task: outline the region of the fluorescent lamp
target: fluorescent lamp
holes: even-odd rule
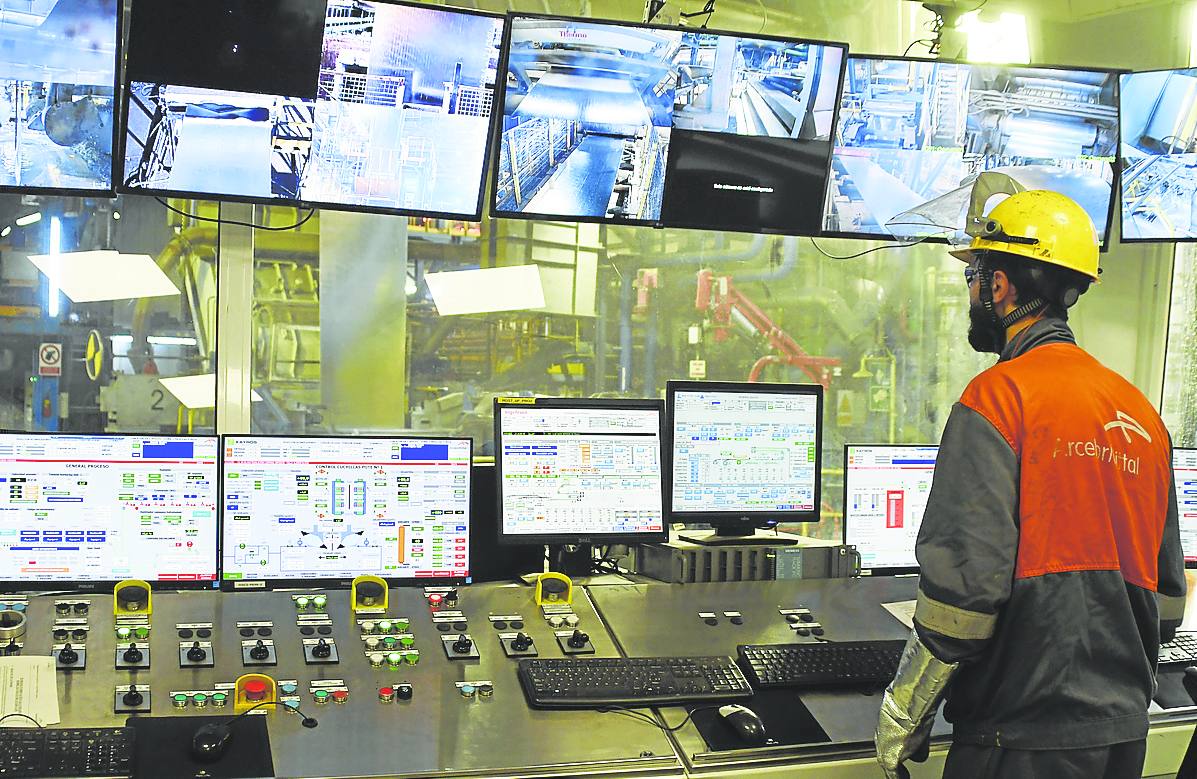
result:
[[[424,277],[439,314],[445,316],[519,310],[536,310],[545,308],[544,292],[539,270],[535,264],[505,267],[429,274]]]
[[[159,379],[162,386],[184,406],[189,409],[215,408],[216,392],[216,377],[214,373],[188,376],[164,378]],[[251,402],[258,402],[263,399],[256,391],[251,389]]]
[[[42,215],[39,211],[19,218],[15,222],[17,226],[24,227],[34,224],[40,221],[42,217]]]
[[[185,346],[197,346],[197,339],[193,337],[163,336],[149,336],[147,340],[149,344],[156,345]]]
[[[0,231],[0,238],[7,238],[12,232],[13,228],[12,224],[4,227],[2,231]]]
[[[148,254],[124,254],[114,251],[84,251],[51,256],[45,255],[32,255],[28,258],[73,302],[78,303],[169,296],[180,294],[176,286]]]
[[[113,220],[118,221],[121,219],[121,213],[118,211],[113,211],[112,216]]]
[[[58,270],[61,248],[61,217],[53,216],[50,223],[49,236],[48,263],[53,266],[53,272],[45,271],[49,283],[47,298],[47,315],[51,318],[57,318],[60,313],[60,292],[58,279],[59,275]]]
[[[961,16],[956,28],[967,34],[967,60],[972,62],[1011,63],[1030,63],[1029,42],[1025,15],[1013,13],[1001,13],[997,21],[992,22],[982,21],[980,11],[975,11]]]

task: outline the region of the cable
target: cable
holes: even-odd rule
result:
[[[700,711],[717,710],[719,706],[712,706],[698,707],[689,711],[684,719],[677,726],[669,726],[667,722],[663,725],[650,716],[641,712],[632,710],[619,706],[609,706],[597,709],[601,713],[616,713],[645,722],[657,728],[666,733],[673,733],[679,731],[689,723],[695,713]]]
[[[814,238],[809,238],[812,246],[827,258],[837,260],[848,260],[858,258],[875,252],[893,249],[902,249],[911,247],[925,242],[932,239],[933,235],[908,243],[889,244],[882,246],[873,248],[853,254],[844,256],[839,256],[830,254],[821,248],[817,243]]]
[[[200,221],[249,227],[253,229],[268,231],[287,231],[299,228],[313,217],[318,209],[310,208],[307,215],[294,224],[280,227],[261,225],[250,222],[217,218],[206,217],[190,213],[174,207],[161,198],[155,197],[157,201],[167,209],[179,215]]]
[[[228,719],[224,724],[230,726],[235,722],[249,714],[255,710],[264,706],[282,706],[284,710],[293,711],[303,717],[301,724],[305,727],[310,729],[318,726],[318,720],[305,714],[299,709],[298,705],[291,705],[278,701],[263,701]]]
[[[12,717],[22,717],[32,722],[40,729],[45,729],[43,725],[31,716],[20,712],[13,712],[0,717],[0,723]]]
[[[920,43],[924,44],[928,44],[928,48],[930,49],[931,45],[935,43],[935,39],[919,39],[914,41],[907,47],[902,56],[905,57],[909,55],[912,48]]]

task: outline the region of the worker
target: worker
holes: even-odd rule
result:
[[[882,703],[876,738],[877,758],[889,779],[908,775],[904,761],[923,758],[940,701],[946,697],[945,717],[952,723],[952,743],[942,775],[947,779],[1074,777],[1118,779],[1141,776],[1159,644],[1171,638],[1183,615],[1186,588],[1171,464],[1171,442],[1161,418],[1140,391],[1078,347],[1067,323],[1068,310],[1099,276],[1097,234],[1086,212],[1067,197],[1047,191],[1022,191],[1007,198],[973,224],[971,245],[952,254],[965,261],[970,301],[969,342],[977,351],[999,353],[999,362],[973,379],[952,409],[942,436],[931,492],[915,546],[920,576],[912,633]]]

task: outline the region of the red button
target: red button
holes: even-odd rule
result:
[[[266,699],[267,684],[261,680],[249,680],[244,683],[243,688],[247,700],[252,701],[261,701]]]
[[[348,691],[344,690],[338,690],[333,692],[333,698],[335,703],[343,703],[347,701],[349,696]]]
[[[379,694],[385,696],[389,696],[394,694],[393,688],[389,687],[383,687],[379,689]]]

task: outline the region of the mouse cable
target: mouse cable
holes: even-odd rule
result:
[[[677,726],[668,726],[667,721],[664,726],[650,716],[646,714],[619,706],[607,706],[596,710],[602,713],[616,713],[636,719],[658,728],[663,732],[672,733],[679,731],[689,723],[696,712],[719,709],[719,706],[712,706],[698,707],[688,712],[685,718]],[[660,716],[664,721],[664,715]]]
[[[21,717],[32,722],[40,729],[46,728],[35,718],[27,714],[20,712],[13,712],[11,713],[0,716],[0,722],[13,717]]]
[[[263,701],[228,719],[224,724],[228,726],[239,720],[254,711],[265,706],[282,706],[284,710],[293,711],[302,717],[301,724],[308,729],[318,727],[318,721],[314,718],[307,715],[302,712],[297,705],[291,705],[278,701]]]
[[[305,216],[293,224],[284,226],[270,226],[236,220],[207,217],[187,212],[170,205],[167,201],[159,197],[154,198],[165,208],[179,215],[200,221],[248,227],[254,229],[266,231],[288,231],[297,229],[310,220],[317,212],[317,208],[310,208]],[[296,208],[297,215],[300,210]]]

